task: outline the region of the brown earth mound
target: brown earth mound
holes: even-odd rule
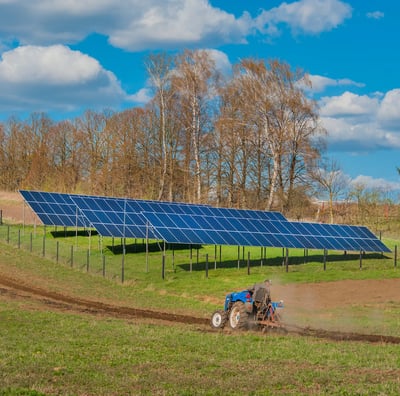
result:
[[[2,216],[3,221],[14,223],[37,224],[41,224],[40,220],[39,220],[35,214],[28,205],[24,204],[24,201],[20,193],[16,192],[4,192],[0,191],[0,209]]]

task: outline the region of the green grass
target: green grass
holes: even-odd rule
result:
[[[164,325],[147,322],[44,310],[43,305],[33,301],[2,299],[0,290],[0,395],[182,395],[297,395],[301,394],[336,395],[397,395],[400,387],[400,345],[341,342],[291,335],[280,336],[249,332],[237,334],[214,332],[188,325]],[[165,280],[161,276],[161,252],[151,251],[147,273],[146,255],[140,242],[125,257],[125,283],[120,280],[121,256],[116,249],[112,254],[112,240],[102,240],[107,262],[107,273],[103,278],[100,264],[95,264],[95,257],[101,258],[95,236],[91,237],[91,260],[88,273],[85,261],[90,238],[85,234],[61,236],[47,232],[45,258],[42,257],[43,229],[20,229],[20,249],[18,249],[18,227],[10,227],[10,242],[6,242],[7,226],[0,229],[0,273],[33,285],[72,296],[103,301],[112,304],[190,314],[207,318],[214,309],[221,306],[226,292],[242,288],[267,277],[278,283],[311,282],[326,282],[344,279],[382,279],[399,277],[399,268],[394,268],[393,255],[365,255],[360,271],[359,253],[345,255],[329,252],[327,267],[323,269],[322,252],[310,252],[305,265],[303,251],[290,251],[289,272],[282,265],[282,249],[267,249],[267,261],[260,265],[260,249],[247,249],[238,269],[237,247],[222,247],[222,262],[214,270],[214,260],[210,259],[209,278],[205,276],[205,254],[214,255],[214,247],[204,247],[199,250],[199,264],[194,252],[190,271],[190,250],[177,249],[172,263],[172,250],[167,250]],[[314,315],[338,318],[348,328],[346,320],[359,331],[398,336],[400,304],[389,300],[384,304],[366,304],[356,301],[344,311],[340,306]],[[54,255],[57,240],[66,258],[57,262]],[[76,261],[71,266],[68,257],[72,245]],[[248,276],[246,259],[249,250],[252,260]],[[302,318],[299,311],[299,324],[307,324],[307,318]],[[397,241],[384,241],[393,248]]]
[[[0,303],[0,388],[10,393],[25,390],[40,392],[44,394],[83,395],[173,394],[188,395],[248,395],[351,394],[397,394],[400,383],[400,346],[346,342],[336,343],[311,338],[291,336],[268,336],[252,333],[244,333],[231,335],[204,332],[187,326],[163,326],[49,312],[40,312],[12,302]]]

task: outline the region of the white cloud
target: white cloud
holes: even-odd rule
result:
[[[43,111],[54,108],[68,110],[74,109],[82,105],[86,107],[97,106],[110,106],[123,100],[126,96],[114,74],[102,68],[98,61],[78,51],[73,51],[67,47],[58,45],[48,47],[38,46],[24,46],[5,52],[0,60],[0,84],[2,88],[0,92],[0,109],[5,109]]]
[[[80,41],[92,33],[106,36],[112,45],[130,51],[137,51],[153,49],[177,49],[192,45],[205,47],[228,43],[245,43],[247,37],[258,30],[262,33],[276,34],[280,23],[286,23],[295,33],[302,32],[315,34],[335,28],[351,15],[351,7],[341,0],[301,0],[289,4],[284,2],[278,7],[263,11],[254,19],[247,11],[238,17],[233,14],[211,5],[210,0],[67,0],[63,1],[45,0],[28,1],[24,0],[13,0],[2,4],[0,16],[0,42],[16,41],[22,44],[48,45],[58,43],[69,45]]]
[[[78,51],[72,51],[67,47],[60,45],[55,45],[50,47],[28,46],[20,47],[4,53],[0,65],[0,80],[11,83],[29,83],[34,81],[37,84],[54,84],[59,85],[81,83],[96,78],[101,71],[101,67],[98,61]]]
[[[232,70],[232,65],[229,60],[227,54],[221,51],[213,49],[206,49],[207,52],[214,61],[217,69],[219,71],[223,74],[226,75],[230,74]]]
[[[260,30],[273,34],[278,32],[278,25],[282,23],[289,25],[292,30],[296,33],[304,32],[310,34],[317,34],[321,32],[332,30],[342,23],[346,19],[351,17],[352,13],[352,9],[350,5],[340,0],[300,0],[289,4],[285,2],[278,7],[262,12],[257,19],[257,25]]]
[[[153,95],[150,89],[146,88],[143,88],[134,94],[129,96],[128,99],[130,101],[139,104],[145,104],[149,102],[152,99]]]
[[[356,82],[349,79],[334,79],[318,75],[309,75],[312,85],[312,89],[310,89],[314,92],[322,92],[328,87],[349,86],[364,87],[365,84]]]
[[[192,44],[201,44],[205,46],[209,43],[218,44],[234,42],[244,42],[245,38],[249,33],[251,28],[251,18],[246,14],[237,19],[231,14],[211,6],[208,1],[196,0],[182,0],[168,1],[168,6],[165,5],[165,1],[156,1],[145,2],[146,6],[142,10],[141,15],[132,15],[131,21],[127,25],[117,28],[110,32],[110,42],[115,46],[135,51],[143,49],[162,48],[175,48],[179,46],[186,46]]]
[[[323,116],[349,116],[372,115],[376,114],[379,104],[378,98],[372,98],[366,95],[357,95],[347,91],[339,96],[321,98],[320,104],[321,108],[319,113]]]
[[[384,18],[384,13],[380,11],[375,11],[373,12],[369,12],[366,14],[368,18],[376,19],[380,19]]]
[[[394,89],[385,94],[383,99],[378,113],[378,119],[382,125],[389,129],[400,130],[400,89]]]
[[[353,179],[352,179],[351,183],[353,186],[357,185],[361,185],[368,189],[381,190],[379,191],[387,192],[400,190],[400,183],[388,181],[382,178],[374,178],[370,176],[360,175]]]
[[[382,97],[376,95],[370,96],[364,95],[360,96],[346,91],[342,96],[325,97],[320,100],[320,112],[322,124],[328,132],[328,142],[331,149],[342,151],[376,150],[380,148],[387,149],[400,148],[400,89],[390,91]]]
[[[246,13],[237,18],[232,14],[211,6],[208,0],[88,0],[84,1],[78,0],[55,1],[51,0],[37,0],[33,2],[22,0],[15,0],[3,6],[0,15],[0,40],[17,40],[23,44],[36,44],[45,45],[57,43],[71,44],[80,41],[91,33],[97,33],[108,37],[110,43],[117,47],[133,51],[148,49],[158,49],[177,48],[195,44],[204,46],[212,42],[214,46],[219,43],[244,42],[246,37],[251,31],[253,24],[251,17]]]

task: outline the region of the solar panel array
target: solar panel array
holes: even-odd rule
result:
[[[280,212],[215,208],[210,206],[145,200],[139,200],[92,196],[24,191],[20,191],[24,198],[37,214],[44,224],[72,226],[93,226],[102,236],[160,239],[170,243],[227,245],[300,248],[380,252],[391,251],[366,227],[288,221]]]

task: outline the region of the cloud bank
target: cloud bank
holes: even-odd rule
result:
[[[276,33],[281,25],[286,25],[295,33],[316,34],[333,29],[351,16],[352,10],[347,3],[337,0],[299,0],[289,4],[284,2],[278,7],[268,10],[263,10],[253,18],[247,11],[238,17],[228,12],[213,6],[206,0],[88,0],[72,0],[64,1],[38,0],[29,2],[24,0],[3,1],[0,16],[0,41],[7,42],[17,41],[21,44],[48,45],[60,43],[67,44],[77,43],[92,33],[106,36],[113,46],[130,51],[176,48],[192,45],[207,47],[211,43],[215,46],[228,43],[244,43],[249,35],[259,32],[263,34]]]
[[[360,150],[393,149],[400,149],[400,89],[393,89],[385,94],[373,95],[358,95],[347,91],[338,96],[324,97],[319,101],[321,119],[324,126],[329,132],[328,140],[330,148],[334,150],[356,151]]]
[[[85,106],[89,103],[94,106],[107,106],[118,103],[125,98],[125,94],[113,73],[102,68],[97,60],[78,51],[73,51],[64,45],[40,46],[29,45],[20,47],[3,53],[0,62],[0,108],[6,109],[44,111],[51,109],[66,109],[70,111]]]

